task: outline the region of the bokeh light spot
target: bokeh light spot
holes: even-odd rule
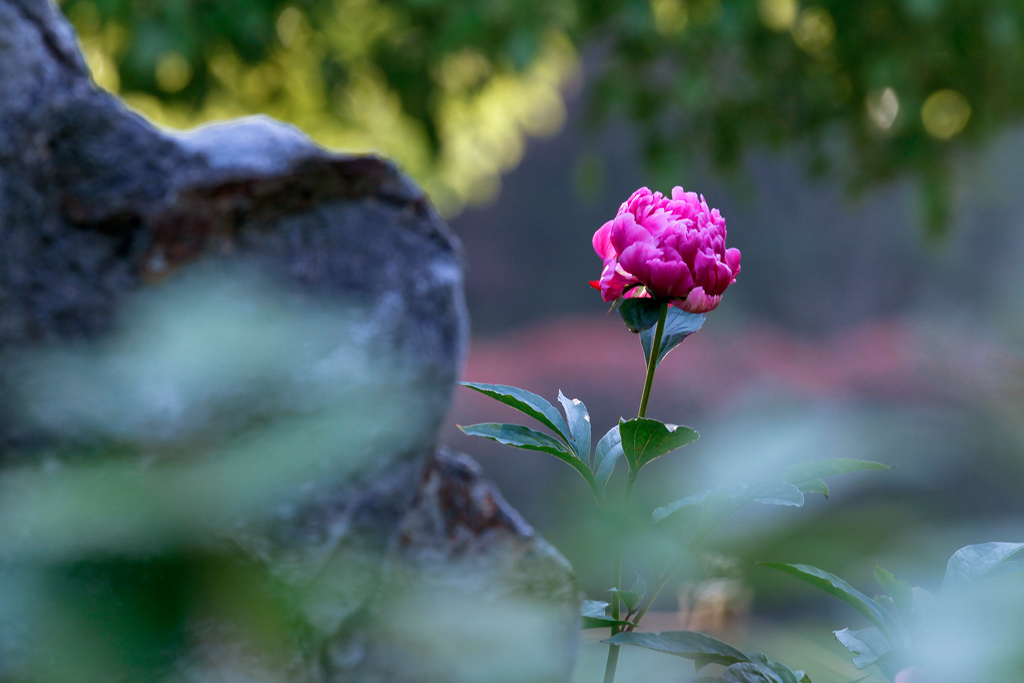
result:
[[[654,19],[655,29],[660,35],[675,35],[684,31],[689,21],[687,9],[681,0],[651,0],[651,7]]]
[[[434,76],[437,81],[447,92],[464,92],[473,89],[490,77],[493,71],[492,66],[487,58],[475,50],[467,49],[449,56],[444,59],[438,67]]]
[[[160,56],[155,67],[155,76],[158,87],[163,91],[169,93],[175,93],[181,91],[192,81],[192,68],[185,56],[176,51],[168,51]]]
[[[811,7],[802,11],[793,26],[792,33],[794,40],[801,49],[814,56],[822,56],[830,46],[835,36],[836,27],[831,14],[825,9],[821,7]]]
[[[795,23],[799,7],[797,0],[758,0],[757,7],[759,16],[766,27],[776,31],[786,31],[791,29]]]
[[[899,101],[894,90],[888,87],[881,90],[873,91],[867,95],[866,106],[868,117],[874,126],[883,132],[891,128],[897,117],[899,110]]]
[[[301,12],[294,7],[287,7],[281,12],[276,23],[276,31],[279,39],[283,46],[290,47],[294,40],[303,18]]]
[[[922,122],[928,134],[938,139],[947,140],[962,132],[969,120],[972,112],[969,103],[959,92],[949,89],[944,89],[930,95],[923,104],[921,112]]]

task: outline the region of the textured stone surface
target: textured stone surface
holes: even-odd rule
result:
[[[0,500],[0,584],[35,568],[55,576],[86,561],[104,580],[83,594],[119,594],[118,572],[142,572],[141,585],[170,583],[188,597],[173,568],[203,566],[240,550],[246,564],[293,596],[302,622],[283,645],[286,663],[267,663],[259,649],[213,618],[185,618],[185,640],[167,661],[192,680],[223,680],[232,676],[310,681],[484,681],[493,667],[503,670],[496,680],[565,681],[573,656],[577,592],[570,568],[506,503],[469,458],[436,447],[436,431],[447,412],[468,335],[458,243],[420,190],[391,163],[378,157],[329,154],[292,128],[259,116],[176,135],[158,130],[92,85],[70,28],[49,3],[38,0],[0,0],[0,464],[18,473],[22,496]],[[48,660],[46,639],[33,655],[31,631],[0,617],[0,669]],[[550,650],[511,679],[507,670],[533,636]],[[473,645],[497,623],[513,626]],[[50,594],[60,605],[81,595]],[[119,457],[95,462],[89,455],[110,452]]]
[[[371,681],[385,683],[520,681],[563,681],[569,678],[577,642],[579,592],[568,563],[511,508],[468,456],[440,448],[422,464],[391,469],[384,477],[335,491],[274,522],[270,533],[241,537],[242,542],[289,584],[303,588],[305,613],[323,650],[309,674],[323,681]],[[473,639],[486,634],[476,652]],[[519,676],[514,668],[529,660]]]
[[[91,85],[66,24],[49,19],[45,4],[34,0],[6,0],[0,6],[0,272],[0,352],[43,342],[96,338],[111,329],[126,298],[145,284],[160,282],[199,258],[224,257],[253,263],[276,281],[326,299],[367,309],[380,328],[366,332],[375,344],[395,351],[421,374],[425,390],[435,386],[436,422],[443,417],[465,345],[466,325],[457,241],[420,191],[388,161],[370,156],[350,157],[328,154],[292,128],[261,117],[207,127],[180,137],[160,132]],[[0,444],[14,436],[0,424]],[[424,447],[433,439],[432,429],[425,434]]]

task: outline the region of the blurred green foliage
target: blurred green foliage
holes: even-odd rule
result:
[[[78,29],[97,80],[161,122],[182,126],[213,118],[261,110],[293,122],[329,146],[373,147],[399,158],[450,211],[493,195],[499,174],[519,161],[521,133],[550,132],[561,124],[560,103],[551,102],[570,79],[576,53],[586,48],[594,87],[590,113],[596,123],[621,114],[636,124],[650,171],[659,182],[678,182],[692,165],[709,159],[720,169],[735,170],[751,148],[794,146],[804,151],[809,172],[835,174],[854,192],[901,175],[914,175],[923,189],[922,214],[931,237],[942,237],[951,211],[949,162],[960,146],[988,141],[1024,113],[1024,5],[1014,0],[867,0],[863,1],[733,0],[478,0],[460,3],[429,0],[64,0],[63,7]],[[496,80],[527,81],[540,65],[547,65],[546,88],[506,87],[493,107],[469,108],[458,118],[450,112],[453,97],[476,101]],[[382,99],[392,103],[390,135],[373,129],[362,115]],[[455,140],[486,118],[489,134],[475,136],[467,146]],[[305,113],[279,105],[295,96],[294,79],[312,89],[295,102]],[[493,112],[533,102],[518,120]],[[315,109],[332,120],[329,124],[313,117]],[[361,129],[362,137],[339,133]]]

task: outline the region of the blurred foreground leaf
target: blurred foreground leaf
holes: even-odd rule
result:
[[[684,631],[673,631],[657,633],[639,633],[634,631],[620,633],[604,641],[608,643],[641,647],[693,660],[698,670],[709,664],[719,664],[725,666],[741,662],[751,662],[750,658],[744,653],[722,641],[698,632]]]
[[[913,589],[909,583],[896,577],[891,573],[876,564],[875,571],[875,577],[885,594],[890,597],[899,616],[903,621],[905,626],[909,626],[914,607]]]
[[[810,683],[810,679],[801,671],[795,671],[784,664],[770,660],[762,653],[745,653],[720,640],[701,633],[689,631],[674,631],[655,633],[639,633],[632,631],[618,634],[602,642],[620,645],[632,645],[692,660],[697,671],[711,663],[728,667],[716,681],[722,683]]]
[[[848,649],[854,655],[853,664],[859,669],[863,669],[874,664],[882,657],[891,651],[891,646],[879,629],[875,627],[854,631],[847,628],[834,632],[836,639]]]
[[[958,588],[990,576],[1008,565],[1005,565],[1024,548],[1024,544],[1016,543],[993,542],[967,546],[957,551],[949,560],[943,582],[943,590]]]
[[[772,563],[762,563],[763,565],[788,573],[838,598],[852,607],[870,620],[892,644],[902,644],[898,627],[890,614],[874,600],[865,595],[837,576],[813,566],[796,564]]]
[[[782,478],[763,480],[755,483],[720,487],[702,491],[653,510],[652,521],[659,522],[675,512],[686,509],[700,509],[701,521],[706,533],[751,502],[766,504],[800,507],[805,503],[803,493],[821,493],[827,497],[829,493],[828,487],[822,478],[850,472],[873,469],[887,469],[888,466],[875,462],[847,459],[830,459],[791,466],[783,471]]]
[[[582,605],[581,614],[581,629],[586,629],[610,627],[614,625],[621,626],[631,626],[631,622],[620,620],[616,620],[606,614],[609,603],[604,601],[584,600]]]
[[[810,492],[821,493],[827,498],[829,494],[829,490],[824,478],[847,473],[875,469],[888,469],[892,467],[877,462],[844,458],[834,458],[794,465],[787,468],[782,472],[781,477],[799,488],[806,493]]]

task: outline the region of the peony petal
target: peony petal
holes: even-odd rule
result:
[[[687,204],[696,204],[698,200],[698,195],[694,192],[686,192],[682,186],[674,186],[672,192],[672,198],[673,200]]]
[[[706,290],[710,290],[717,280],[717,259],[712,255],[708,255],[704,250],[699,250],[694,257],[694,262],[693,275],[695,286],[703,287]]]
[[[710,295],[721,295],[734,280],[731,271],[725,263],[720,262],[716,262],[716,274],[714,286],[710,289],[706,290]]]
[[[592,239],[592,243],[595,251],[604,261],[614,258],[617,254],[611,242],[610,237],[613,221],[608,221],[600,228],[595,233]]]
[[[652,196],[651,191],[646,186],[640,188],[633,193],[620,207],[617,215],[621,215],[625,213],[631,213],[635,216],[637,212],[641,210],[644,205],[649,204]]]
[[[721,300],[721,296],[710,296],[706,294],[703,288],[698,286],[692,289],[685,299],[673,301],[673,304],[685,311],[698,314],[710,312],[718,306]]]
[[[630,276],[615,264],[607,264],[602,274],[600,282],[600,287],[602,294],[602,299],[607,302],[612,302],[622,297],[624,288],[639,281],[635,278]]]
[[[662,251],[655,246],[644,242],[637,242],[622,252],[619,258],[619,264],[622,269],[644,284],[650,284],[650,272],[649,263],[662,261]]]
[[[735,248],[730,248],[725,250],[725,263],[729,268],[734,279],[740,271],[741,252]]]
[[[632,214],[627,213],[616,217],[612,222],[610,233],[610,241],[616,253],[620,255],[629,247],[636,243],[645,243],[656,246],[657,241],[645,228],[638,224]]]
[[[656,210],[645,215],[642,219],[638,218],[638,222],[657,240],[661,240],[666,232],[670,231],[675,218],[672,215],[660,210]]]
[[[681,298],[686,296],[693,286],[692,276],[686,264],[681,261],[672,261],[661,260],[648,262],[650,277],[649,285],[653,296],[660,298]]]
[[[673,240],[673,246],[680,255],[683,260],[690,264],[695,262],[696,255],[700,248],[700,235],[695,231],[689,231],[685,234],[680,234],[677,238]]]
[[[664,214],[672,219],[664,231],[659,235],[659,239],[662,245],[669,247],[676,252],[682,254],[682,247],[689,238],[693,222],[689,219],[681,219],[671,214]]]

